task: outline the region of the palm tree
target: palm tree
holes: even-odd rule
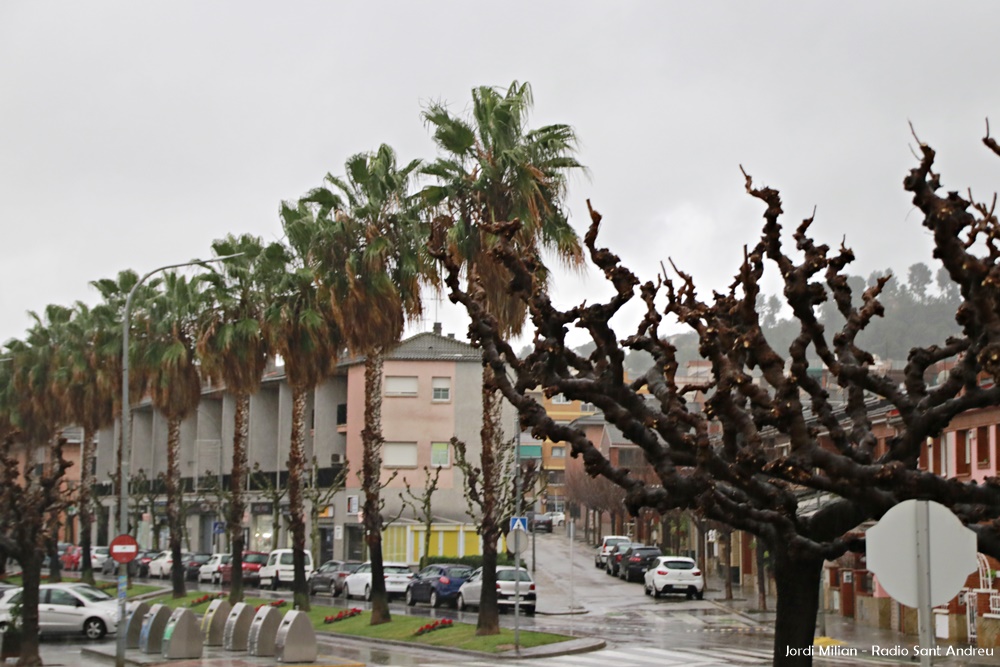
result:
[[[324,236],[315,252],[322,267],[321,279],[329,288],[333,312],[349,352],[365,358],[365,419],[362,434],[363,451],[362,482],[365,498],[363,511],[367,545],[372,566],[372,625],[391,621],[383,572],[381,525],[381,452],[384,441],[381,425],[382,372],[385,351],[400,341],[406,322],[422,315],[421,289],[424,282],[435,279],[434,264],[426,250],[427,226],[421,222],[418,206],[409,191],[412,176],[421,163],[415,160],[399,169],[393,149],[384,143],[374,152],[353,155],[345,164],[347,177],[326,176],[339,195],[324,187],[313,191],[303,200],[312,207]],[[333,219],[326,217],[332,209]]]
[[[231,538],[232,574],[229,601],[234,604],[243,600],[242,558],[244,547],[243,518],[245,507],[243,492],[246,475],[250,398],[259,388],[270,353],[270,345],[264,333],[264,316],[270,285],[276,282],[275,265],[267,262],[267,254],[260,238],[248,235],[235,236],[230,235],[211,244],[216,256],[238,256],[226,261],[218,272],[206,274],[203,279],[208,283],[212,307],[205,312],[200,323],[198,350],[204,374],[215,382],[222,382],[235,401],[233,447],[227,523]]]
[[[173,557],[171,576],[174,598],[185,596],[185,572],[181,557],[183,526],[180,508],[179,467],[180,429],[182,421],[195,411],[201,399],[201,379],[195,352],[197,319],[203,309],[204,299],[200,279],[189,280],[175,273],[167,273],[164,278],[162,292],[150,301],[145,312],[137,313],[141,340],[137,341],[144,348],[141,360],[149,375],[151,401],[166,419],[168,430],[167,440],[166,505],[170,547]]]
[[[305,414],[308,395],[322,380],[331,374],[342,347],[340,333],[331,313],[328,291],[317,283],[315,265],[311,250],[317,239],[317,226],[305,204],[295,207],[282,203],[281,216],[289,247],[274,245],[269,248],[269,262],[280,262],[286,267],[265,310],[265,332],[273,347],[273,351],[283,359],[288,386],[292,393],[292,419],[288,466],[288,488],[294,571],[293,596],[297,608],[308,611],[310,607],[305,572],[305,553],[306,538],[303,497],[302,492],[306,461],[304,450]]]
[[[584,259],[577,235],[569,224],[562,206],[569,171],[583,167],[575,158],[576,135],[571,127],[559,124],[527,129],[527,116],[533,101],[529,84],[513,82],[507,90],[481,86],[472,90],[472,118],[468,121],[452,116],[443,104],[432,104],[424,114],[425,121],[432,127],[435,141],[444,154],[422,170],[438,182],[422,190],[426,201],[449,221],[448,241],[470,280],[476,279],[485,289],[486,305],[508,334],[519,334],[527,317],[523,305],[509,294],[510,277],[499,264],[488,260],[496,241],[488,226],[519,220],[522,226],[514,239],[527,252],[548,250],[569,266],[579,267]],[[479,527],[484,546],[483,576],[484,580],[477,635],[499,634],[499,618],[495,594],[496,547],[501,531],[497,497],[501,475],[494,449],[503,435],[499,424],[500,400],[493,388],[491,367],[484,366],[483,378],[482,483],[483,509]],[[539,265],[539,276],[545,280],[546,268]]]

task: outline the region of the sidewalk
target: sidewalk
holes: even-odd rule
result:
[[[872,627],[842,616],[836,611],[828,611],[825,615],[826,632],[825,637],[841,644],[844,648],[857,649],[857,656],[851,657],[814,655],[816,662],[842,665],[857,662],[912,665],[919,661],[913,648],[918,644],[918,637],[890,630]],[[744,594],[740,586],[733,585],[733,600],[725,600],[722,580],[715,576],[708,576],[705,598],[773,632],[776,614],[775,610],[776,598],[769,595],[767,601],[768,611],[759,611],[756,592],[751,588]],[[971,645],[937,639],[938,654],[933,659],[934,665],[946,665],[950,667],[996,667],[1000,662],[1000,651],[993,649],[993,656],[971,657],[947,655],[948,649],[968,649]],[[894,656],[890,655],[872,656],[874,646],[884,652],[906,650],[909,655]],[[816,629],[817,645],[827,643]],[[822,616],[818,623],[823,623]]]

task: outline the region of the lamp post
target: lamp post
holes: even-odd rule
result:
[[[128,530],[128,506],[129,498],[126,475],[130,467],[131,440],[130,435],[129,364],[129,342],[131,309],[134,296],[140,286],[149,278],[156,273],[170,269],[212,263],[243,255],[244,252],[205,260],[195,260],[163,266],[152,270],[141,277],[132,288],[127,297],[123,314],[122,333],[122,398],[121,405],[122,453],[118,463],[119,491],[119,534],[126,534]],[[116,667],[124,667],[125,663],[126,633],[123,624],[127,621],[126,610],[127,580],[127,563],[119,563],[118,572],[118,627],[117,634]]]

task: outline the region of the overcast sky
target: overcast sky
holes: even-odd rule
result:
[[[278,202],[300,196],[330,172],[341,174],[347,157],[388,142],[403,160],[436,156],[420,112],[429,101],[446,101],[456,113],[466,110],[472,86],[530,81],[536,99],[530,124],[568,123],[577,130],[589,176],[573,179],[567,203],[578,231],[586,228],[586,198],[605,216],[601,239],[643,277],[653,277],[667,257],[696,276],[704,294],[727,283],[742,258],[742,247],[758,238],[763,207],[744,193],[740,167],[783,193],[787,230],[816,209],[815,235],[834,246],[844,237],[858,255],[852,274],[890,267],[903,274],[914,261],[931,262],[929,240],[900,182],[915,162],[908,122],[937,150],[945,187],[992,196],[1000,165],[980,143],[989,116],[1000,135],[1000,93],[996,36],[1000,5],[993,2],[516,2],[54,2],[6,0],[0,7],[0,339],[24,335],[30,310],[98,298],[88,282],[130,268],[139,271],[210,255],[210,241],[231,232],[279,239]],[[567,306],[604,291],[601,278],[560,275],[555,292]],[[462,316],[446,300],[437,311],[447,330],[466,335]],[[437,308],[429,301],[427,321],[413,330],[429,329]]]

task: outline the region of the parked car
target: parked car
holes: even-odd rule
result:
[[[518,600],[522,609],[527,614],[533,614],[536,608],[537,596],[536,586],[527,570],[523,568],[516,568],[512,566],[497,566],[496,570],[497,584],[497,602],[500,608],[513,608]],[[466,581],[460,588],[457,600],[457,609],[462,610],[479,606],[482,588],[482,568],[478,568],[471,573]]]
[[[702,599],[704,592],[704,579],[700,570],[694,560],[686,557],[666,556],[661,556],[656,559],[654,566],[647,570],[644,579],[645,594],[657,597],[669,593],[686,594],[688,599],[694,598]]]
[[[459,564],[430,564],[414,576],[407,586],[405,593],[406,604],[412,606],[419,602],[429,602],[432,607],[439,607],[443,604],[450,604],[456,601],[461,587],[472,572],[472,568],[468,566]]]
[[[386,590],[389,598],[396,596],[403,596],[410,581],[414,575],[411,569],[404,563],[384,562],[383,567]],[[372,569],[370,561],[361,564],[354,572],[347,576],[344,582],[344,593],[346,598],[361,597],[366,600],[371,600]]]
[[[170,577],[173,564],[173,558],[171,549],[162,552],[150,561],[148,568],[150,577],[166,578]],[[188,562],[193,554],[186,552],[182,552],[180,556],[182,564]]]
[[[217,584],[221,582],[221,567],[231,561],[231,554],[213,553],[209,560],[200,566],[197,578],[197,582],[209,581],[213,584]]]
[[[110,554],[109,547],[105,546],[95,546],[91,548],[91,561],[92,569],[96,571],[100,571],[105,560],[110,559]]]
[[[186,581],[198,581],[200,568],[212,558],[212,554],[208,553],[197,553],[192,555],[184,560]]]
[[[321,565],[309,580],[310,595],[322,591],[328,592],[335,598],[343,592],[343,586],[347,576],[356,570],[362,563],[358,561],[348,561],[330,560]]]
[[[67,548],[65,552],[61,557],[61,564],[63,569],[69,571],[80,570],[83,550],[81,546],[72,545]]]
[[[256,583],[259,579],[259,573],[260,569],[266,562],[268,558],[268,553],[256,551],[247,551],[243,552],[242,565],[243,579],[244,583]],[[231,581],[232,560],[220,567],[220,575],[221,583],[225,584]]]
[[[137,556],[135,560],[138,578],[144,578],[149,576],[149,563],[162,552],[156,551],[142,551]]]
[[[546,514],[533,513],[528,516],[528,528],[530,532],[541,531],[552,533],[553,529],[553,523],[551,518]]]
[[[259,573],[260,587],[265,588],[269,587],[273,590],[277,590],[282,583],[290,585],[294,579],[294,549],[277,549],[270,552],[266,562],[260,569]],[[304,568],[307,582],[311,576],[313,571],[313,562],[310,550],[304,550],[305,563]]]
[[[622,556],[626,550],[633,546],[637,547],[646,545],[641,543],[629,542],[620,542],[612,548],[607,557],[606,569],[606,573],[613,576],[618,576]]]
[[[619,568],[619,578],[627,582],[638,581],[643,581],[646,570],[662,555],[662,551],[656,546],[642,546],[640,547],[631,547],[623,553]]]
[[[545,514],[551,519],[552,523],[556,526],[563,526],[566,520],[566,516],[564,512],[560,511],[552,511]]]
[[[90,639],[100,639],[110,632],[115,632],[119,620],[117,599],[105,592],[90,585],[79,583],[54,583],[39,585],[39,629],[41,634],[68,634],[81,633]],[[23,590],[19,588],[15,593],[6,595],[0,603],[0,632],[5,632],[11,620],[12,607],[20,603]]]
[[[632,541],[628,536],[608,535],[603,537],[601,542],[598,546],[595,556],[595,567],[599,568],[606,567],[608,554],[613,547],[619,543],[624,542],[628,543]]]

